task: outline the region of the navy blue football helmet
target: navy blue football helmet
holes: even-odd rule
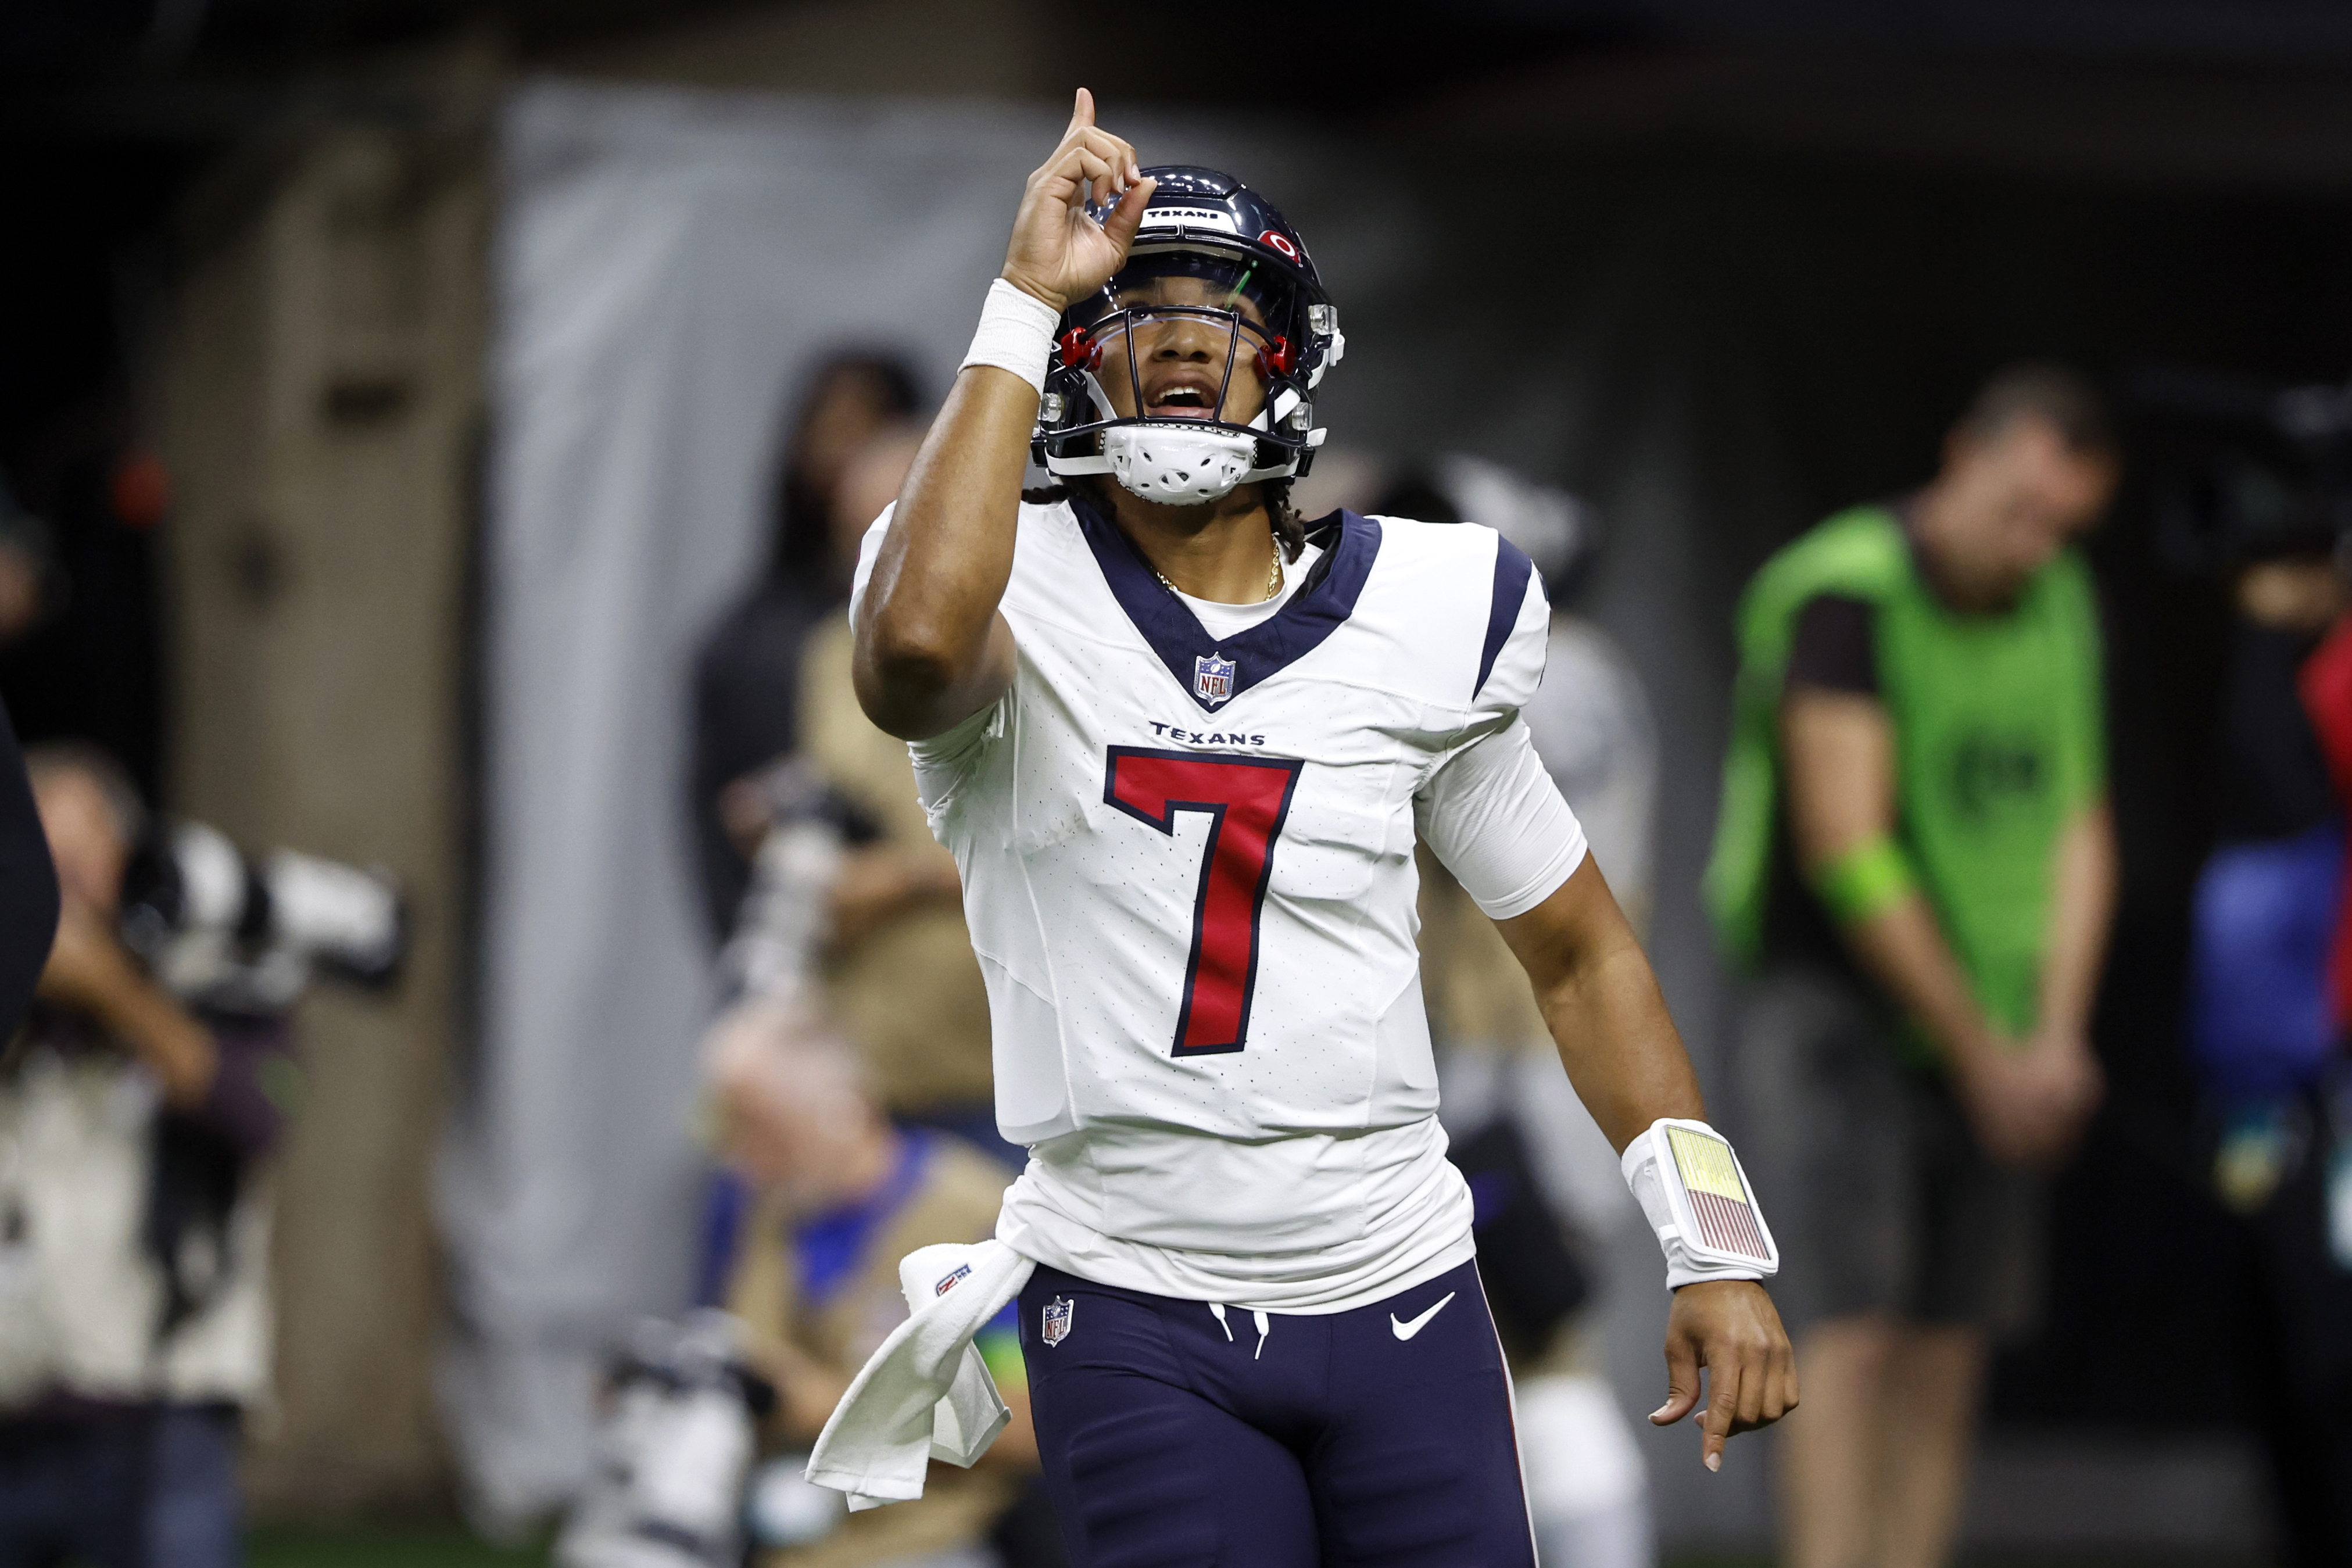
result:
[[[1158,181],[1123,266],[1097,293],[1072,302],[1061,320],[1033,445],[1037,463],[1056,475],[1109,473],[1134,494],[1167,504],[1190,504],[1215,499],[1240,483],[1305,475],[1326,433],[1313,426],[1311,394],[1345,351],[1337,314],[1302,240],[1275,207],[1228,174],[1194,166],[1157,166],[1141,171]],[[1202,319],[1225,339],[1225,362],[1218,395],[1205,417],[1147,417],[1138,351],[1124,354],[1136,415],[1118,416],[1097,378],[1106,344],[1175,318]],[[1133,301],[1143,284],[1171,277],[1197,278],[1219,304],[1175,305]],[[1265,405],[1246,426],[1222,418],[1225,393],[1236,374],[1257,375],[1265,385]]]

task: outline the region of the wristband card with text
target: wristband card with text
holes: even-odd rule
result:
[[[1687,1209],[1688,1225],[1683,1227],[1685,1242],[1721,1258],[1748,1260],[1768,1268],[1777,1263],[1777,1253],[1764,1229],[1730,1143],[1711,1131],[1668,1122],[1661,1127],[1679,1180],[1666,1184],[1671,1197],[1683,1200],[1674,1206]]]

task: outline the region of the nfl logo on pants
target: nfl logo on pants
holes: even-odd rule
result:
[[[1042,1313],[1041,1335],[1045,1347],[1057,1346],[1070,1333],[1074,1311],[1074,1300],[1057,1297],[1044,1307]]]
[[[1233,696],[1237,663],[1213,655],[1195,658],[1195,691],[1198,698],[1204,702],[1223,702]]]

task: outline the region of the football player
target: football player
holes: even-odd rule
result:
[[[1256,193],[1214,170],[1142,167],[1080,92],[1065,138],[1029,180],[971,351],[896,504],[867,535],[854,600],[859,700],[879,726],[909,741],[932,826],[955,854],[990,997],[999,1123],[1032,1157],[1004,1202],[998,1238],[1036,1263],[1019,1300],[1040,1450],[1073,1561],[1087,1564],[1532,1564],[1505,1369],[1472,1260],[1473,1194],[1445,1157],[1415,951],[1415,841],[1424,838],[1496,921],[1533,984],[1573,1084],[1615,1145],[1670,1259],[1665,1425],[1695,1410],[1707,1370],[1703,1458],[1795,1405],[1794,1358],[1760,1280],[1777,1260],[1727,1143],[1704,1126],[1700,1091],[1649,967],[1517,715],[1539,681],[1549,617],[1529,561],[1488,529],[1337,514],[1303,522],[1287,496],[1320,441],[1310,399],[1344,347],[1336,311],[1297,234]],[[1059,485],[1024,499],[1032,450]]]

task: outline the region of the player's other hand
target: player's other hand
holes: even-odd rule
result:
[[[1798,1378],[1793,1350],[1773,1304],[1760,1284],[1741,1280],[1716,1280],[1685,1285],[1674,1292],[1665,1343],[1669,1394],[1666,1403],[1650,1415],[1651,1423],[1663,1426],[1677,1422],[1700,1405],[1702,1368],[1707,1373],[1708,1401],[1698,1423],[1703,1433],[1702,1461],[1711,1470],[1719,1470],[1727,1436],[1772,1424],[1799,1405]]]
[[[1130,144],[1096,126],[1092,93],[1080,88],[1070,123],[1054,153],[1029,178],[1016,217],[1002,277],[1060,311],[1073,300],[1100,289],[1123,261],[1157,181],[1144,179]],[[1084,210],[1089,184],[1097,205],[1119,199],[1099,225]]]

